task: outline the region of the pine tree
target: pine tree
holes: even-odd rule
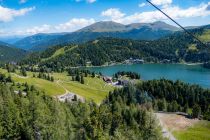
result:
[[[51,76],[50,81],[54,82],[54,78],[55,77]]]
[[[194,118],[198,118],[201,114],[201,109],[199,105],[197,104],[196,103],[193,107],[192,114],[193,119]]]
[[[89,76],[88,75],[87,71],[85,71],[85,77]]]
[[[76,81],[80,82],[80,77],[78,73],[76,76]]]
[[[94,79],[95,75],[95,72],[92,72],[92,76]]]
[[[21,70],[21,74],[26,77],[27,75],[27,73],[25,69],[26,68],[22,68]]]
[[[81,76],[81,84],[84,84],[84,78],[85,77]]]

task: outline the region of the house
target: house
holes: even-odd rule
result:
[[[128,86],[129,82],[128,80],[118,80],[118,85],[127,86]]]
[[[144,60],[142,59],[135,59],[131,58],[124,61],[125,64],[143,64],[144,62]]]
[[[112,77],[110,77],[104,76],[103,79],[106,83],[112,83]]]
[[[144,60],[142,59],[135,59],[134,58],[133,63],[138,64],[143,64],[144,62]]]
[[[169,59],[165,59],[160,62],[162,63],[170,63],[171,61]]]
[[[16,91],[15,89],[14,93],[17,94],[21,94],[25,96],[27,95],[27,93],[22,91]]]
[[[57,96],[57,97],[59,101],[63,102],[67,101],[68,102],[78,101],[85,102],[84,98],[81,97],[75,94],[71,93],[68,93],[63,95]]]
[[[93,62],[90,61],[86,62],[86,65],[91,65],[92,63]]]

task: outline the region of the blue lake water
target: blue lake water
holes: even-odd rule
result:
[[[100,72],[105,75],[110,76],[119,71],[131,71],[136,72],[140,74],[142,79],[145,80],[157,79],[164,78],[172,80],[179,80],[192,84],[197,84],[205,88],[210,88],[210,70],[208,69],[206,69],[199,65],[193,65],[175,64],[135,64],[131,65],[118,65],[103,67],[96,67],[88,68],[89,70],[97,72]]]

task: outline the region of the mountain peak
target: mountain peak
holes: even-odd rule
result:
[[[101,22],[97,22],[93,24],[79,30],[76,32],[109,32],[120,31],[125,30],[125,25],[115,22],[111,21],[99,21]]]
[[[175,26],[168,24],[162,21],[158,21],[154,22],[150,24],[153,29],[159,29],[170,30],[175,31],[179,30],[179,28]]]

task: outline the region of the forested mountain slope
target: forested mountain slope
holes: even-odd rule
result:
[[[62,45],[50,48],[43,52],[39,54],[33,55],[33,57],[25,60],[23,63],[32,63],[36,64],[45,65],[52,68],[63,66],[65,67],[70,66],[85,66],[87,62],[95,66],[103,65],[107,62],[122,62],[129,58],[138,59],[144,59],[145,62],[165,62],[163,61],[172,62],[185,62],[194,63],[201,62],[199,63],[209,62],[210,58],[209,36],[210,25],[205,27],[196,29],[188,30],[202,40],[206,45],[200,44],[193,38],[185,32],[178,32],[164,38],[158,40],[150,41],[140,41],[128,39],[104,38],[99,38],[95,40],[85,43],[77,45],[73,44],[66,45]]]
[[[19,40],[13,44],[15,45],[13,46],[17,46],[15,47],[20,48],[26,50],[31,50],[33,47],[35,51],[37,46],[37,48],[43,46],[53,45],[52,43],[51,45],[51,40],[55,39],[63,35],[63,33],[57,34],[47,34],[41,33],[39,34],[33,35],[28,37],[22,38],[24,39]]]
[[[3,42],[0,42],[0,60],[1,64],[2,62],[17,61],[21,59],[26,55],[26,51],[12,47],[13,46]]]
[[[47,96],[39,91],[36,90],[34,86],[30,86],[26,84],[21,87],[27,95],[23,95],[21,91],[18,94],[14,92],[13,87],[1,83],[0,86],[0,113],[2,114],[0,117],[0,139],[45,139],[56,140],[60,139],[67,140],[77,140],[100,139],[128,139],[132,138],[134,140],[162,140],[160,129],[152,113],[145,107],[133,102],[127,103],[120,96],[117,100],[113,100],[107,97],[106,101],[99,106],[92,102],[88,103],[75,102],[71,103],[65,102],[65,103],[57,101],[54,97]]]

